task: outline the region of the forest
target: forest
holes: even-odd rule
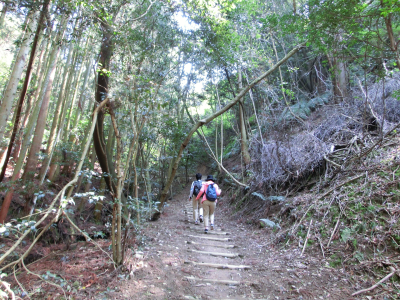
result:
[[[400,289],[400,134],[400,2],[396,0],[270,0],[7,0],[0,2],[0,266],[0,299],[164,299],[354,299],[399,299]],[[161,240],[177,249],[176,242],[197,244],[183,239],[192,219],[181,221],[191,184],[199,171],[204,177],[212,173],[223,192],[215,213],[225,224],[215,234],[231,231],[248,254],[240,258],[244,276],[235,290],[233,280],[213,295],[204,290],[211,283],[193,285],[193,276],[184,281],[179,272],[195,275],[198,262],[182,268],[177,261],[167,263],[177,271],[166,270],[161,258],[168,250]],[[315,274],[320,266],[324,271],[320,284],[298,275],[299,265]],[[327,285],[324,291],[310,288],[311,281],[318,286]],[[68,268],[54,269],[57,259]],[[273,273],[273,265],[279,265],[283,273]],[[144,264],[158,270],[146,274]],[[182,261],[191,258],[177,251]],[[278,280],[274,286],[263,278]],[[140,280],[154,282],[140,286]],[[81,263],[82,271],[72,270]],[[163,275],[172,281],[162,283]],[[204,247],[202,243],[188,252]]]

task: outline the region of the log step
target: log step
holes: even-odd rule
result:
[[[221,238],[211,237],[207,235],[199,236],[191,235],[187,235],[187,236],[200,239],[204,239],[218,241],[232,241],[232,239],[230,238]]]
[[[235,253],[224,253],[216,252],[202,251],[189,249],[186,251],[202,254],[207,254],[213,256],[221,256],[231,258],[235,258],[240,256],[239,254]]]
[[[228,280],[209,279],[202,278],[198,278],[191,276],[186,276],[185,278],[188,280],[192,280],[196,281],[205,282],[218,283],[230,285],[238,285],[245,282],[236,281]]]
[[[191,241],[185,241],[186,244],[190,244],[202,246],[218,247],[221,248],[237,248],[237,246],[233,245],[215,245],[211,244],[199,243]]]
[[[209,229],[208,234],[225,235],[230,235],[230,233],[226,232],[218,231],[214,230],[210,230]],[[204,232],[204,227],[189,227],[189,229],[196,231]]]
[[[244,270],[253,268],[251,266],[243,265],[234,265],[224,264],[206,263],[202,263],[191,261],[186,261],[183,263],[187,264],[191,264],[193,265],[202,266],[213,267],[219,269],[244,269]]]

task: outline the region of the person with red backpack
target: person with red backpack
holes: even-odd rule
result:
[[[211,230],[215,229],[214,228],[214,214],[216,206],[217,201],[217,197],[221,194],[221,190],[215,182],[213,175],[208,175],[206,181],[203,185],[199,193],[195,199],[199,199],[203,195],[201,202],[203,206],[205,231],[206,235],[208,232],[208,225],[210,221]]]
[[[201,203],[196,198],[202,187],[203,183],[201,179],[202,178],[202,174],[198,173],[196,175],[196,181],[193,181],[191,187],[190,191],[189,200],[191,200],[193,196],[192,204],[193,206],[193,217],[195,225],[198,225],[200,219],[200,222],[203,222],[203,209]]]

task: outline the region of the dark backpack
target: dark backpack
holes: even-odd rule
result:
[[[193,195],[196,196],[198,195],[202,187],[202,182],[200,181],[195,181],[194,184]]]
[[[206,192],[206,199],[209,201],[215,201],[217,199],[217,195],[216,190],[214,186],[214,184],[209,184]]]

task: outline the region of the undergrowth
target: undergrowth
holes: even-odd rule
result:
[[[269,245],[282,248],[297,246],[307,253],[325,260],[331,268],[340,268],[349,272],[373,277],[372,281],[377,282],[386,276],[390,275],[391,286],[381,287],[380,292],[399,294],[400,290],[399,276],[400,232],[400,164],[399,134],[394,131],[382,140],[378,137],[369,137],[369,143],[362,144],[348,152],[346,157],[339,153],[331,155],[327,161],[325,172],[315,172],[312,185],[307,181],[300,182],[297,187],[291,187],[300,191],[291,196],[289,191],[282,189],[280,193],[276,190],[267,190],[264,185],[252,185],[250,190],[238,192],[230,196],[232,206],[237,218],[261,227],[269,237]],[[259,222],[267,218],[278,225],[280,229],[265,227]],[[282,201],[273,201],[277,195],[281,195]],[[354,147],[350,143],[347,148]]]

